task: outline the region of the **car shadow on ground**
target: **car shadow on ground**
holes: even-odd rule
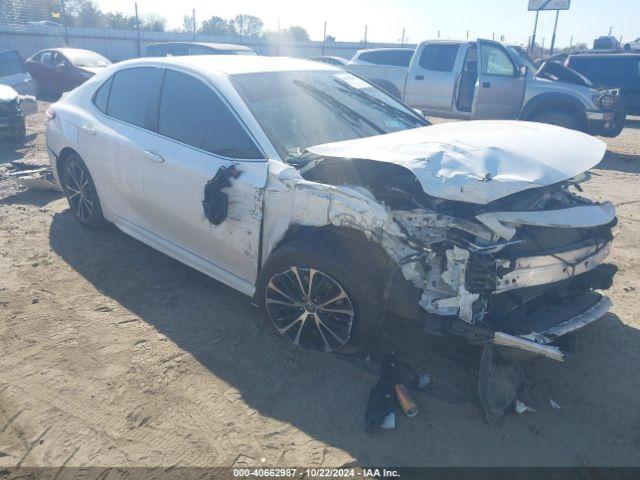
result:
[[[52,202],[62,197],[62,193],[54,190],[21,190],[16,193],[0,199],[0,204],[13,205],[31,205],[39,207],[43,207]]]
[[[363,356],[349,358],[292,348],[277,337],[245,296],[148,247],[113,228],[98,232],[81,229],[68,210],[54,215],[50,229],[50,245],[53,251],[104,295],[111,298],[186,351],[218,378],[238,391],[246,405],[263,415],[290,424],[314,439],[351,454],[355,464],[424,465],[516,465],[575,464],[591,453],[612,463],[634,455],[637,422],[630,422],[629,430],[612,432],[608,424],[615,415],[627,416],[636,408],[637,398],[619,385],[622,370],[630,373],[625,382],[638,382],[638,369],[629,369],[640,335],[611,314],[586,330],[574,358],[563,365],[540,359],[525,367],[533,387],[530,399],[539,412],[527,415],[507,415],[497,427],[485,424],[475,400],[478,351],[451,340],[424,336],[410,323],[384,327],[392,338],[377,349],[402,346],[400,354],[417,370],[432,374],[432,386],[414,396],[422,413],[411,420],[399,415],[396,430],[369,434],[364,432],[364,416],[369,390],[377,380]],[[552,397],[563,406],[563,410],[552,409],[547,402]],[[623,445],[607,445],[611,437],[623,441]]]
[[[593,168],[597,169],[618,171],[624,173],[640,173],[640,154],[628,154],[613,152],[607,149],[605,156],[601,162]]]

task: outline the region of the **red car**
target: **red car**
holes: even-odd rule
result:
[[[26,69],[36,81],[38,93],[59,94],[71,90],[83,83],[104,68],[112,64],[109,60],[95,52],[87,50],[67,48],[41,50],[26,60],[25,65]]]

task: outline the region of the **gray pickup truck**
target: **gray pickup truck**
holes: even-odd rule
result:
[[[407,67],[396,64],[383,65],[354,61],[347,65],[347,69],[392,94],[410,106],[428,115],[465,119],[516,119],[548,123],[607,137],[616,137],[624,127],[625,113],[618,91],[596,89],[586,77],[549,61],[537,69],[522,49],[490,40],[462,41],[428,40],[418,45]]]

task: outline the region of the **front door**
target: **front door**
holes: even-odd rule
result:
[[[486,40],[478,40],[479,55],[478,76],[474,98],[473,113],[473,119],[517,119],[520,111],[524,96],[526,84],[526,77],[521,73],[504,46],[497,42]]]
[[[143,168],[144,193],[153,233],[178,249],[213,267],[215,276],[226,283],[242,289],[241,284],[253,285],[257,274],[262,208],[262,196],[267,174],[267,161],[229,105],[215,89],[203,79],[172,69],[165,70],[156,113],[151,116],[157,120],[154,130],[158,133],[141,145],[148,159]]]

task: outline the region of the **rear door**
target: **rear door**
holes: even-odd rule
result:
[[[80,154],[87,162],[102,202],[108,216],[121,224],[149,229],[151,224],[147,214],[142,182],[142,167],[152,161],[145,155],[143,146],[156,135],[148,130],[148,110],[157,78],[161,70],[153,67],[136,67],[118,71],[103,83],[94,96],[93,101],[95,108],[90,116],[78,125]]]
[[[225,283],[238,286],[238,280],[252,284],[256,279],[262,210],[262,190],[266,182],[267,160],[232,107],[208,81],[182,71],[167,69],[164,74],[161,92],[154,116],[157,120],[155,127],[157,134],[140,144],[148,158],[143,167],[144,193],[153,233],[174,246],[188,263],[195,258]],[[228,212],[217,225],[207,216],[203,202],[205,198],[205,188],[218,172],[232,167],[239,173],[238,177],[230,180],[231,186],[221,192],[228,197],[221,196],[210,205]],[[209,193],[215,192],[217,188],[210,188]]]
[[[404,100],[410,107],[433,111],[448,112],[452,110],[454,90],[458,68],[457,68],[460,45],[456,43],[431,43],[427,42],[422,44],[422,48],[417,52],[410,68],[406,83]]]
[[[473,108],[473,119],[515,119],[519,116],[524,96],[526,85],[526,77],[522,75],[504,46],[497,42],[486,40],[478,40],[479,55],[478,76]]]

